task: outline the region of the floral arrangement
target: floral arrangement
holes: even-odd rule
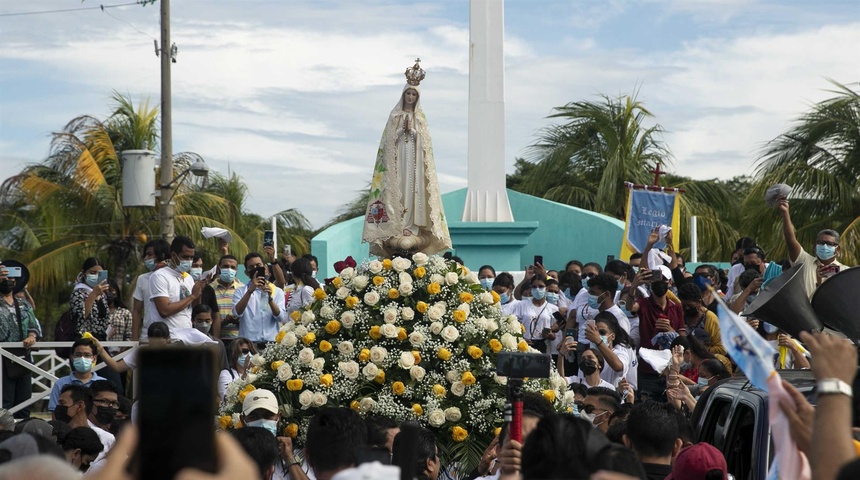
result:
[[[219,422],[224,429],[238,426],[238,417],[245,394],[257,388],[271,389],[281,402],[282,432],[302,443],[310,419],[321,406],[349,406],[363,415],[372,413],[403,421],[412,419],[436,432],[440,448],[448,464],[457,464],[460,472],[467,473],[476,467],[484,450],[503,423],[507,379],[494,374],[497,352],[531,350],[522,337],[522,327],[515,316],[502,317],[498,294],[482,289],[474,271],[440,257],[419,253],[411,257],[367,261],[358,267],[350,258],[335,265],[339,274],[314,292],[314,301],[303,311],[295,312],[263,354],[252,357],[252,367],[246,379],[238,379],[229,386]],[[572,393],[566,391],[566,381],[553,370],[549,379],[529,379],[524,382],[523,391],[541,392],[559,411],[566,411],[573,401]]]

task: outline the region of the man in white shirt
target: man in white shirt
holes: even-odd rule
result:
[[[171,257],[168,261],[166,267],[157,270],[150,276],[150,290],[151,300],[163,322],[167,324],[171,330],[186,328],[192,328],[191,313],[192,307],[200,302],[200,296],[209,278],[199,280],[195,283],[189,274],[193,261],[196,246],[190,238],[178,235],[171,244]]]
[[[153,272],[170,257],[170,245],[161,238],[148,241],[144,247],[143,261],[147,271],[137,277],[133,294],[132,317],[132,340],[145,339],[148,326],[153,322],[161,319],[157,318],[157,311],[150,300],[150,278]]]
[[[615,304],[617,281],[611,274],[603,273],[596,276],[588,281],[588,288],[585,292],[586,300],[585,304],[577,307],[577,318],[579,352],[590,347],[590,341],[585,337],[586,322],[593,319],[600,312],[606,311],[614,315],[622,329],[629,334],[630,330],[630,323],[625,313]],[[574,300],[574,305],[578,304]]]
[[[249,283],[236,289],[233,298],[233,314],[239,318],[239,336],[248,339],[256,344],[259,349],[264,348],[267,343],[273,341],[279,330],[280,324],[286,321],[285,295],[283,290],[268,281],[268,269],[261,255],[257,253],[249,253],[245,258],[245,272],[251,279]]]

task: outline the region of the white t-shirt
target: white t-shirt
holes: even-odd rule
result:
[[[525,327],[524,338],[527,340],[538,340],[542,339],[542,332],[544,328],[551,328],[554,322],[552,314],[558,311],[558,307],[547,302],[539,307],[534,305],[533,301],[528,301],[521,301],[514,309],[513,313]]]
[[[600,374],[601,378],[616,387],[622,378],[626,378],[628,382],[634,389],[638,389],[638,362],[637,357],[633,349],[618,344],[612,348],[613,353],[616,355],[623,365],[623,369],[620,373],[612,369],[608,362],[605,362],[604,367]]]
[[[584,377],[582,377],[580,371],[577,375],[566,377],[568,384],[579,383],[584,385],[588,388],[603,387],[615,390],[615,386],[608,382],[601,377],[598,385],[592,386],[587,383]]]
[[[89,474],[98,470],[104,466],[106,462],[106,457],[111,448],[114,446],[115,440],[115,436],[112,434],[100,428],[88,420],[88,425],[97,435],[104,448],[98,455],[94,461],[90,463],[90,467],[87,473]]]
[[[739,263],[732,266],[729,270],[727,278],[727,282],[726,297],[729,298],[735,294],[735,288],[738,278],[745,270],[743,263]]]
[[[502,304],[501,307],[502,314],[505,316],[509,316],[513,314],[516,307],[521,301],[511,297],[510,301],[506,304]]]
[[[233,368],[228,369],[230,370],[225,369],[221,370],[219,374],[218,385],[218,391],[219,399],[223,402],[226,393],[226,389],[229,384],[236,379],[240,378],[241,375]]]
[[[781,351],[778,340],[769,340],[768,342],[778,353],[775,355],[773,360],[774,368],[778,370],[782,369],[789,370],[794,369],[794,357],[790,351],[786,351],[784,357],[784,367],[780,361]],[[812,358],[810,354],[797,340],[793,339],[791,340],[800,348],[801,352],[807,359]]]
[[[151,300],[151,291],[150,286],[153,272],[148,272],[142,274],[138,277],[133,295],[134,299],[142,302],[143,306],[143,312],[140,338],[145,340],[148,336],[147,331],[149,326],[156,321],[162,321],[154,304]]]
[[[295,288],[291,291],[289,299],[286,306],[286,313],[281,316],[285,319],[289,319],[292,312],[299,310],[311,303],[313,300],[314,289],[310,286],[305,285],[301,289]]]
[[[577,309],[578,343],[591,344],[585,335],[586,327],[586,322],[593,319],[601,311],[591,308],[586,304]],[[630,322],[626,315],[621,308],[616,305],[613,305],[605,311],[614,315],[619,325],[625,332],[630,333]]]
[[[150,278],[150,291],[152,307],[158,317],[155,321],[162,321],[166,323],[172,332],[175,329],[192,328],[191,314],[192,306],[190,305],[175,314],[168,317],[161,317],[154,305],[154,298],[167,297],[170,303],[178,302],[190,295],[195,283],[189,274],[184,276],[173,268],[166,267],[153,272]]]

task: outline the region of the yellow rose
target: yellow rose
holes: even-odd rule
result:
[[[524,324],[520,324],[521,333],[525,333],[525,326]]]
[[[502,345],[499,340],[495,339],[491,339],[489,342],[489,346],[490,350],[494,353],[498,353],[502,348]]]
[[[426,302],[419,301],[416,306],[416,309],[418,312],[423,314],[426,313],[429,308],[429,306]]]
[[[482,349],[476,346],[470,346],[467,348],[467,352],[471,358],[476,359],[480,358],[483,354],[483,353]]]
[[[341,324],[339,321],[335,320],[331,320],[326,324],[325,329],[325,330],[328,334],[333,335],[337,333],[340,329],[341,328]]]
[[[412,409],[416,416],[422,416],[424,412],[422,407],[418,404],[413,404]]]
[[[358,297],[352,296],[348,296],[345,300],[346,307],[350,309],[354,308],[358,305],[360,301]]]
[[[374,276],[372,280],[372,281],[375,286],[379,286],[383,284],[385,280],[382,276]]]
[[[500,302],[500,297],[498,293],[491,289],[490,292],[491,295],[493,299],[493,303],[495,304]]]
[[[222,430],[226,430],[232,426],[232,417],[229,415],[223,415],[225,416],[220,416],[218,420],[219,424],[219,426]]]
[[[461,323],[465,322],[467,318],[467,313],[461,310],[455,310],[453,313],[453,319],[458,322]]]
[[[362,349],[360,352],[358,357],[359,361],[363,362],[367,362],[368,361],[370,357],[370,353],[369,349]]]
[[[474,297],[471,293],[467,292],[461,292],[459,296],[461,302],[464,303],[471,303],[474,298]]]
[[[398,381],[392,384],[392,392],[396,395],[402,395],[405,391],[405,386],[402,382]]]
[[[257,388],[253,385],[248,384],[250,385],[245,386],[239,393],[238,396],[240,402],[243,402],[248,393],[249,393]]]
[[[440,293],[441,291],[441,287],[438,283],[434,282],[431,283],[427,285],[427,292],[432,295],[435,295]]]
[[[300,379],[291,379],[286,382],[287,389],[290,391],[300,391],[303,387],[303,381]]]
[[[339,277],[334,277],[334,279],[332,281],[332,285],[333,285],[337,288],[339,288],[343,286],[343,283],[340,277],[338,276]]]
[[[412,352],[415,362],[416,365],[421,363],[422,358],[419,351],[415,351],[413,350]]]
[[[446,361],[451,357],[451,353],[448,349],[444,348],[440,348],[437,352],[437,357],[442,360]]]
[[[333,383],[333,376],[330,374],[324,374],[320,376],[320,384],[323,386],[327,387],[331,387]]]
[[[475,376],[469,371],[465,371],[461,376],[461,380],[463,384],[468,386],[471,385],[475,384],[476,380]]]
[[[301,318],[301,312],[297,310],[295,311],[294,311],[290,314],[290,318],[295,322],[299,322]]]
[[[398,290],[394,288],[390,288],[388,292],[388,298],[391,299],[397,299],[400,295]]]
[[[525,340],[522,340],[518,343],[517,348],[518,350],[522,352],[527,352],[528,350],[528,345]]]
[[[315,335],[313,332],[309,332],[302,337],[302,341],[305,345],[309,345],[313,343],[316,339]]]
[[[438,397],[444,397],[447,393],[446,388],[439,384],[435,384],[432,388],[433,393]]]
[[[408,337],[406,330],[402,327],[400,327],[398,331],[397,339],[401,341],[406,340]]]
[[[379,372],[374,379],[374,381],[382,385],[385,381],[385,372],[381,370]]]
[[[298,425],[295,423],[290,423],[285,427],[284,432],[284,433],[287,437],[294,438],[297,436],[298,432]]]
[[[555,402],[556,395],[554,390],[547,389],[542,391],[543,396],[551,403]]]
[[[426,269],[422,266],[418,266],[420,267],[415,268],[414,273],[413,271],[415,277],[419,279],[423,278],[426,274]]]
[[[82,335],[82,339],[90,339],[90,340],[94,339],[94,338],[90,332],[84,332]]]
[[[500,427],[496,427],[493,432],[496,437],[500,435],[502,428]]]
[[[320,350],[324,353],[329,352],[332,348],[332,344],[326,340],[322,340],[319,345]]]
[[[464,428],[457,426],[452,427],[452,437],[455,442],[461,442],[465,441],[468,437],[468,431]]]
[[[392,267],[392,261],[389,259],[384,259],[382,263],[385,270],[390,270]]]
[[[279,367],[285,363],[286,362],[282,361],[278,360],[280,361],[275,361],[270,364],[271,370],[276,371],[277,371]]]
[[[369,331],[369,335],[372,339],[376,340],[380,339],[382,335],[380,331],[380,327],[378,326],[371,326],[371,327]]]
[[[360,404],[358,400],[352,400],[350,403],[350,409],[351,409],[357,412],[360,410]]]
[[[285,336],[286,334],[286,332],[281,331],[276,335],[275,339],[275,343],[277,343],[279,344]]]
[[[316,288],[313,294],[313,298],[317,300],[321,300],[326,298],[327,296],[323,289],[321,288]]]

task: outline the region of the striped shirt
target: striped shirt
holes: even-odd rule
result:
[[[241,287],[243,284],[235,279],[232,285],[224,286],[217,280],[209,285],[214,289],[217,304],[219,309],[219,313],[222,321],[220,339],[234,339],[238,337],[239,333],[239,327],[238,323],[225,324],[224,322],[228,315],[232,315],[233,305],[233,296],[237,287]]]

